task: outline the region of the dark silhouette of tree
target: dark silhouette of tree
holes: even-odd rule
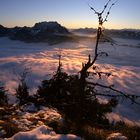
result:
[[[67,93],[69,89],[69,86],[67,80],[71,79],[70,78],[67,73],[63,72],[62,71],[62,65],[60,58],[61,60],[61,55],[59,55],[59,65],[55,74],[53,75],[51,79],[42,81],[41,87],[40,85],[37,91],[37,97],[40,101],[42,103],[46,103],[51,105],[52,104],[60,104],[64,101],[65,103],[66,97],[68,100]]]
[[[20,75],[20,79],[19,77],[20,82],[16,90],[16,96],[19,100],[19,104],[22,105],[28,102],[29,98],[29,94],[28,87],[26,83],[26,77],[28,73],[29,72],[25,69],[23,73],[21,74]]]
[[[56,72],[52,77],[51,79],[46,80],[42,81],[41,87],[40,85],[37,92],[38,101],[39,99],[41,103],[57,108],[63,116],[69,123],[72,122],[76,123],[78,127],[78,125],[82,125],[86,124],[93,125],[101,125],[101,126],[109,124],[108,120],[106,119],[105,114],[109,112],[112,112],[112,108],[116,106],[117,104],[117,100],[113,98],[106,103],[100,103],[97,98],[94,98],[90,96],[93,92],[92,88],[86,86],[81,84],[81,79],[79,79],[78,75],[69,75],[66,73],[62,71],[62,65],[60,61],[61,56],[59,56],[59,64],[58,68]]]
[[[8,101],[5,88],[0,82],[0,106],[6,105],[8,102]]]
[[[107,53],[105,52],[99,52],[98,49],[99,41],[101,37],[103,34],[103,23],[106,22],[109,15],[112,7],[116,3],[112,3],[108,10],[106,15],[103,19],[103,14],[106,10],[108,7],[111,0],[109,0],[106,4],[101,12],[97,12],[93,7],[90,7],[95,13],[98,16],[99,24],[97,31],[97,36],[96,43],[94,51],[94,55],[93,60],[89,54],[88,61],[85,65],[84,63],[80,72],[80,77],[77,75],[69,75],[62,70],[61,57],[61,55],[59,55],[59,64],[58,68],[56,72],[52,77],[51,79],[46,80],[42,81],[41,87],[40,85],[37,92],[38,101],[39,100],[41,100],[41,102],[47,105],[57,108],[63,116],[68,123],[71,124],[75,123],[78,128],[85,126],[83,125],[97,126],[95,125],[102,127],[108,126],[109,122],[105,115],[107,113],[112,112],[112,109],[117,106],[118,102],[117,98],[119,97],[123,97],[129,99],[134,103],[140,104],[134,99],[139,98],[139,96],[126,94],[120,91],[115,89],[113,85],[105,85],[95,82],[88,82],[86,79],[88,78],[89,74],[98,75],[100,79],[103,75],[104,75],[108,77],[112,74],[108,72],[107,73],[99,71],[96,70],[96,68],[95,61],[96,63],[98,57],[102,55],[107,55]],[[98,97],[101,96],[107,97],[108,101],[105,103],[100,102]],[[103,91],[101,93],[97,90],[97,86],[98,88],[107,89],[111,91],[107,93]],[[93,72],[87,71],[92,67],[94,71]]]

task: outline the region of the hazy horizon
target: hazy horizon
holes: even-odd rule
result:
[[[84,29],[89,28],[87,29],[93,28],[91,29],[95,29],[99,26],[93,27],[86,27],[86,26],[74,28],[70,28],[65,26],[57,21],[39,21],[35,23],[34,23],[31,25],[26,25],[18,26],[20,25],[8,26],[2,25],[0,22],[0,26],[1,25],[7,28],[21,27],[26,27],[24,26],[29,27],[33,27],[36,23],[47,22],[58,22],[61,26],[65,27],[70,30],[79,29]],[[111,30],[140,30],[140,28],[106,28],[104,29]]]

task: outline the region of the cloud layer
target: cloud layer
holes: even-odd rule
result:
[[[9,92],[11,97],[15,93],[15,89],[18,84],[19,74],[26,68],[30,69],[31,73],[29,73],[27,82],[30,88],[31,92],[35,93],[37,87],[43,79],[50,77],[56,70],[58,65],[58,54],[61,53],[62,57],[63,70],[71,74],[74,74],[79,72],[83,63],[86,62],[88,54],[91,54],[92,57],[94,53],[93,48],[95,43],[94,41],[86,42],[88,41],[75,42],[71,42],[63,43],[51,46],[47,44],[39,43],[31,43],[27,44],[19,41],[12,41],[7,38],[0,38],[0,79],[5,85]],[[140,65],[139,61],[140,59],[139,52],[139,48],[135,47],[140,42],[136,41],[123,40],[117,39],[119,45],[112,46],[108,43],[100,44],[99,49],[105,51],[109,54],[109,57],[105,57],[103,56],[99,58],[96,65],[97,65],[100,71],[110,72],[114,75],[107,79],[105,77],[97,82],[104,82],[108,85],[109,84],[114,84],[116,88],[126,93],[139,94],[140,88]],[[123,116],[120,118],[127,118],[127,120],[131,120],[140,123],[140,115],[136,112],[140,112],[140,108],[139,110],[137,105],[131,105],[127,102],[122,102],[124,103],[119,104],[115,111],[114,110],[116,116],[114,117],[114,114],[112,114],[112,118],[119,118],[116,115]],[[129,45],[125,46],[127,42]]]

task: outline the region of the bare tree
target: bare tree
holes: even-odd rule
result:
[[[80,73],[81,86],[84,87],[88,84],[94,86],[94,91],[95,87],[99,87],[104,89],[108,89],[112,91],[113,92],[118,93],[120,94],[113,95],[109,93],[105,94],[106,93],[98,93],[98,91],[94,92],[93,91],[94,95],[92,96],[102,95],[100,96],[117,97],[123,97],[127,98],[133,102],[131,103],[135,103],[140,105],[140,103],[135,100],[139,98],[140,98],[140,96],[128,94],[123,93],[123,92],[116,89],[111,85],[108,86],[97,83],[91,82],[87,82],[86,79],[89,72],[88,73],[89,68],[93,67],[93,69],[96,69],[95,63],[97,60],[97,58],[103,54],[109,55],[105,52],[98,52],[99,40],[100,42],[101,37],[103,34],[104,29],[103,28],[103,24],[108,21],[108,19],[110,12],[112,8],[116,3],[118,1],[112,2],[112,0],[108,0],[106,4],[104,6],[102,11],[100,12],[99,12],[93,7],[89,5],[90,9],[97,15],[98,19],[98,23],[97,34],[95,46],[94,53],[94,58],[92,59],[90,54],[88,57],[88,62],[84,64],[83,65],[81,70]],[[102,75],[105,75],[109,77],[111,74],[112,73],[97,72],[96,70],[96,74],[99,75],[99,79]],[[104,17],[103,16],[104,13],[106,13]],[[110,4],[110,8],[109,6]]]

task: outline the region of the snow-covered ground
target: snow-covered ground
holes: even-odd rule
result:
[[[47,126],[51,123],[57,122],[58,124],[63,123],[63,119],[56,109],[48,108],[49,107],[40,106],[36,107],[33,103],[28,103],[28,104],[21,106],[15,106],[12,108],[11,108],[13,113],[10,115],[9,116],[5,115],[1,116],[1,119],[3,118],[3,120],[1,120],[0,119],[0,124],[4,124],[1,126],[0,127],[0,138],[6,136],[4,135],[8,133],[5,129],[5,125],[7,125],[7,121],[9,126],[8,127],[14,126],[14,128],[18,130],[18,133],[14,134],[11,138],[5,138],[5,140],[81,140],[81,138],[75,135],[71,134],[57,134],[51,127]],[[11,119],[9,119],[5,120],[7,117]],[[1,109],[2,111],[2,108]]]
[[[58,63],[58,54],[61,53],[62,57],[63,69],[69,73],[77,73],[81,69],[82,63],[86,61],[88,54],[93,55],[93,48],[96,42],[90,41],[85,40],[77,42],[68,42],[54,45],[50,46],[44,43],[26,43],[18,41],[14,41],[7,38],[0,38],[0,77],[1,81],[5,84],[7,89],[9,90],[11,102],[13,102],[14,98],[13,94],[15,93],[15,89],[17,86],[19,75],[25,68],[29,68],[31,72],[28,77],[27,81],[29,85],[31,92],[35,93],[37,87],[43,79],[47,78],[57,69]],[[127,93],[138,94],[140,95],[140,61],[139,63],[140,57],[140,40],[132,40],[113,38],[117,42],[113,46],[108,43],[101,43],[98,50],[104,50],[109,54],[108,58],[103,56],[99,58],[96,65],[99,66],[102,71],[107,71],[111,72],[115,76],[110,77],[106,83],[113,84],[115,85],[115,88]],[[140,124],[140,107],[137,105],[131,105],[131,103],[126,101],[119,104],[112,114],[108,116],[111,120],[118,120],[122,119],[130,123],[134,122],[135,123]]]
[[[41,125],[43,126],[40,126],[36,128],[31,131],[24,132],[20,132],[16,134],[11,138],[7,139],[8,140],[81,140],[81,138],[77,136],[70,134],[65,135],[61,134],[57,134],[50,128],[45,125]]]
[[[124,136],[120,133],[113,133],[109,135],[107,139],[108,140],[127,140],[127,137]]]

